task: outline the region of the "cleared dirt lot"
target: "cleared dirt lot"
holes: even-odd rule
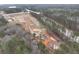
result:
[[[28,13],[21,12],[19,13],[6,14],[4,16],[7,20],[8,21],[14,23],[18,23],[22,25],[22,27],[23,27],[27,30],[29,31],[29,27],[34,28],[40,28],[39,22],[30,14]]]
[[[42,40],[44,45],[48,48],[51,48],[49,49],[54,48],[57,46],[57,42],[55,38],[52,37],[54,36],[49,35],[49,32],[48,34],[46,30],[48,29],[42,28],[41,27],[41,26],[37,19],[30,14],[30,13],[25,12],[21,12],[19,13],[5,14],[4,16],[8,22],[9,22],[13,24],[20,24],[23,29],[27,32],[30,32],[32,34],[36,33],[34,34],[38,36],[34,38],[35,40],[36,38],[36,40],[35,45],[36,43],[36,42],[41,41],[39,40],[43,38],[43,40]],[[35,52],[32,53],[37,53],[35,50],[39,50],[36,46],[36,49],[34,46],[31,48],[35,48],[33,49]],[[37,37],[40,37],[40,34],[42,38],[40,38],[38,39]],[[31,42],[31,45],[33,45],[32,43],[34,42]],[[56,43],[56,44],[55,45],[55,43]]]

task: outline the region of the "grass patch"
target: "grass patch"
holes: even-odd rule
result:
[[[5,33],[4,32],[0,32],[0,37],[4,37],[5,35]]]
[[[79,32],[76,32],[75,30],[74,35],[79,36]]]
[[[5,48],[5,53],[17,54],[30,53],[31,53],[32,49],[28,46],[25,44],[24,40],[22,40],[16,37],[12,38],[9,42],[6,43]]]

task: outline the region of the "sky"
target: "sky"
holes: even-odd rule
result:
[[[2,5],[3,4],[79,4],[79,0],[0,0],[0,4]]]

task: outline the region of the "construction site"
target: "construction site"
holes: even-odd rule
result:
[[[34,41],[35,39],[37,43],[42,42],[45,46],[48,50],[49,48],[49,51],[52,51],[54,49],[58,49],[59,45],[57,39],[59,38],[55,38],[55,34],[54,37],[49,34],[47,29],[42,27],[41,26],[37,19],[36,18],[32,16],[30,12],[20,12],[18,13],[13,13],[7,14],[3,14],[4,18],[10,23],[14,24],[18,24],[22,27],[24,31],[28,32],[33,36],[31,37]]]
[[[28,4],[29,5],[25,4],[15,4],[11,5],[4,5],[0,6],[0,53],[3,54],[7,54],[5,53],[12,54],[42,54],[72,54],[79,53],[79,29],[78,31],[79,27],[79,9],[77,5],[57,5],[49,4],[51,5],[36,4],[37,5],[33,4],[34,5]]]

